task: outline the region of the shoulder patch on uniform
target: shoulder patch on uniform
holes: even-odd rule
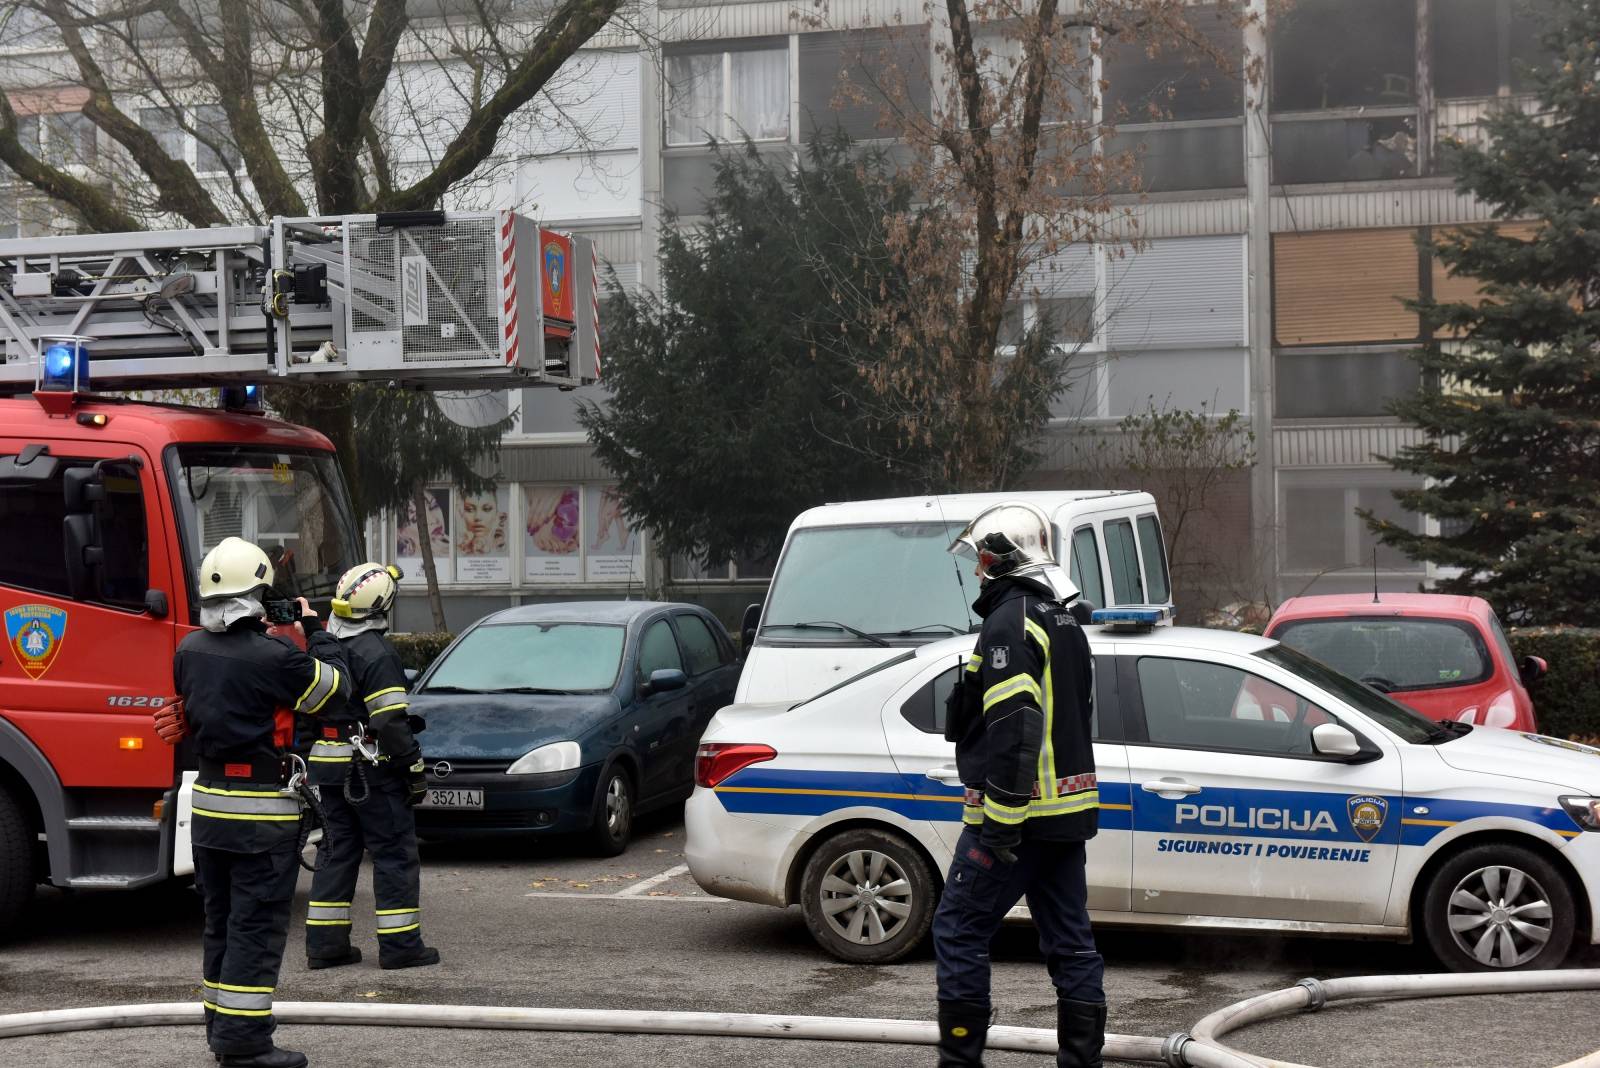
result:
[[[997,670],[1004,670],[1009,664],[1009,646],[994,646],[989,649],[989,657],[991,666]]]

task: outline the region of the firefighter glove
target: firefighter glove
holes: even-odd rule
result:
[[[424,763],[419,753],[408,769],[408,779],[407,783],[408,791],[407,801],[408,805],[414,806],[420,803],[426,795],[427,785]]]
[[[159,737],[169,745],[176,746],[189,734],[188,727],[181,697],[166,703],[154,713],[155,730]]]

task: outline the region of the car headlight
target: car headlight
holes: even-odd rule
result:
[[[563,741],[545,745],[533,750],[517,760],[507,770],[507,774],[532,774],[556,772],[577,769],[580,765],[581,750],[578,743],[573,741]]]
[[[1600,831],[1600,798],[1579,796],[1564,796],[1558,799],[1563,808],[1579,826],[1588,831]]]

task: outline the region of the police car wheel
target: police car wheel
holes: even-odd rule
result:
[[[905,839],[886,831],[858,828],[830,836],[812,852],[802,873],[801,904],[808,928],[819,945],[840,960],[855,963],[887,963],[899,960],[918,948],[931,926],[936,897],[934,876],[923,854]]]
[[[21,810],[12,796],[0,787],[0,933],[16,921],[32,897],[35,883],[33,868],[33,842]]]
[[[1435,873],[1425,896],[1423,926],[1430,947],[1444,964],[1456,971],[1532,970],[1558,968],[1566,959],[1574,938],[1576,910],[1571,890],[1563,875],[1547,860],[1532,850],[1509,843],[1473,847],[1445,861]]]
[[[622,764],[613,764],[605,769],[601,777],[599,792],[594,803],[593,816],[588,838],[595,852],[602,856],[615,856],[623,853],[630,839],[634,812],[632,779]]]

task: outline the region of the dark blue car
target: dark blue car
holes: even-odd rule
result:
[[[739,672],[731,642],[717,618],[698,606],[676,603],[594,601],[523,606],[498,612],[473,624],[416,680],[410,709],[426,717],[428,728],[420,737],[428,770],[429,793],[417,811],[418,833],[429,838],[496,833],[579,834],[602,854],[615,855],[625,849],[635,815],[685,799],[692,792],[696,751],[704,727],[714,713],[732,700]]]

